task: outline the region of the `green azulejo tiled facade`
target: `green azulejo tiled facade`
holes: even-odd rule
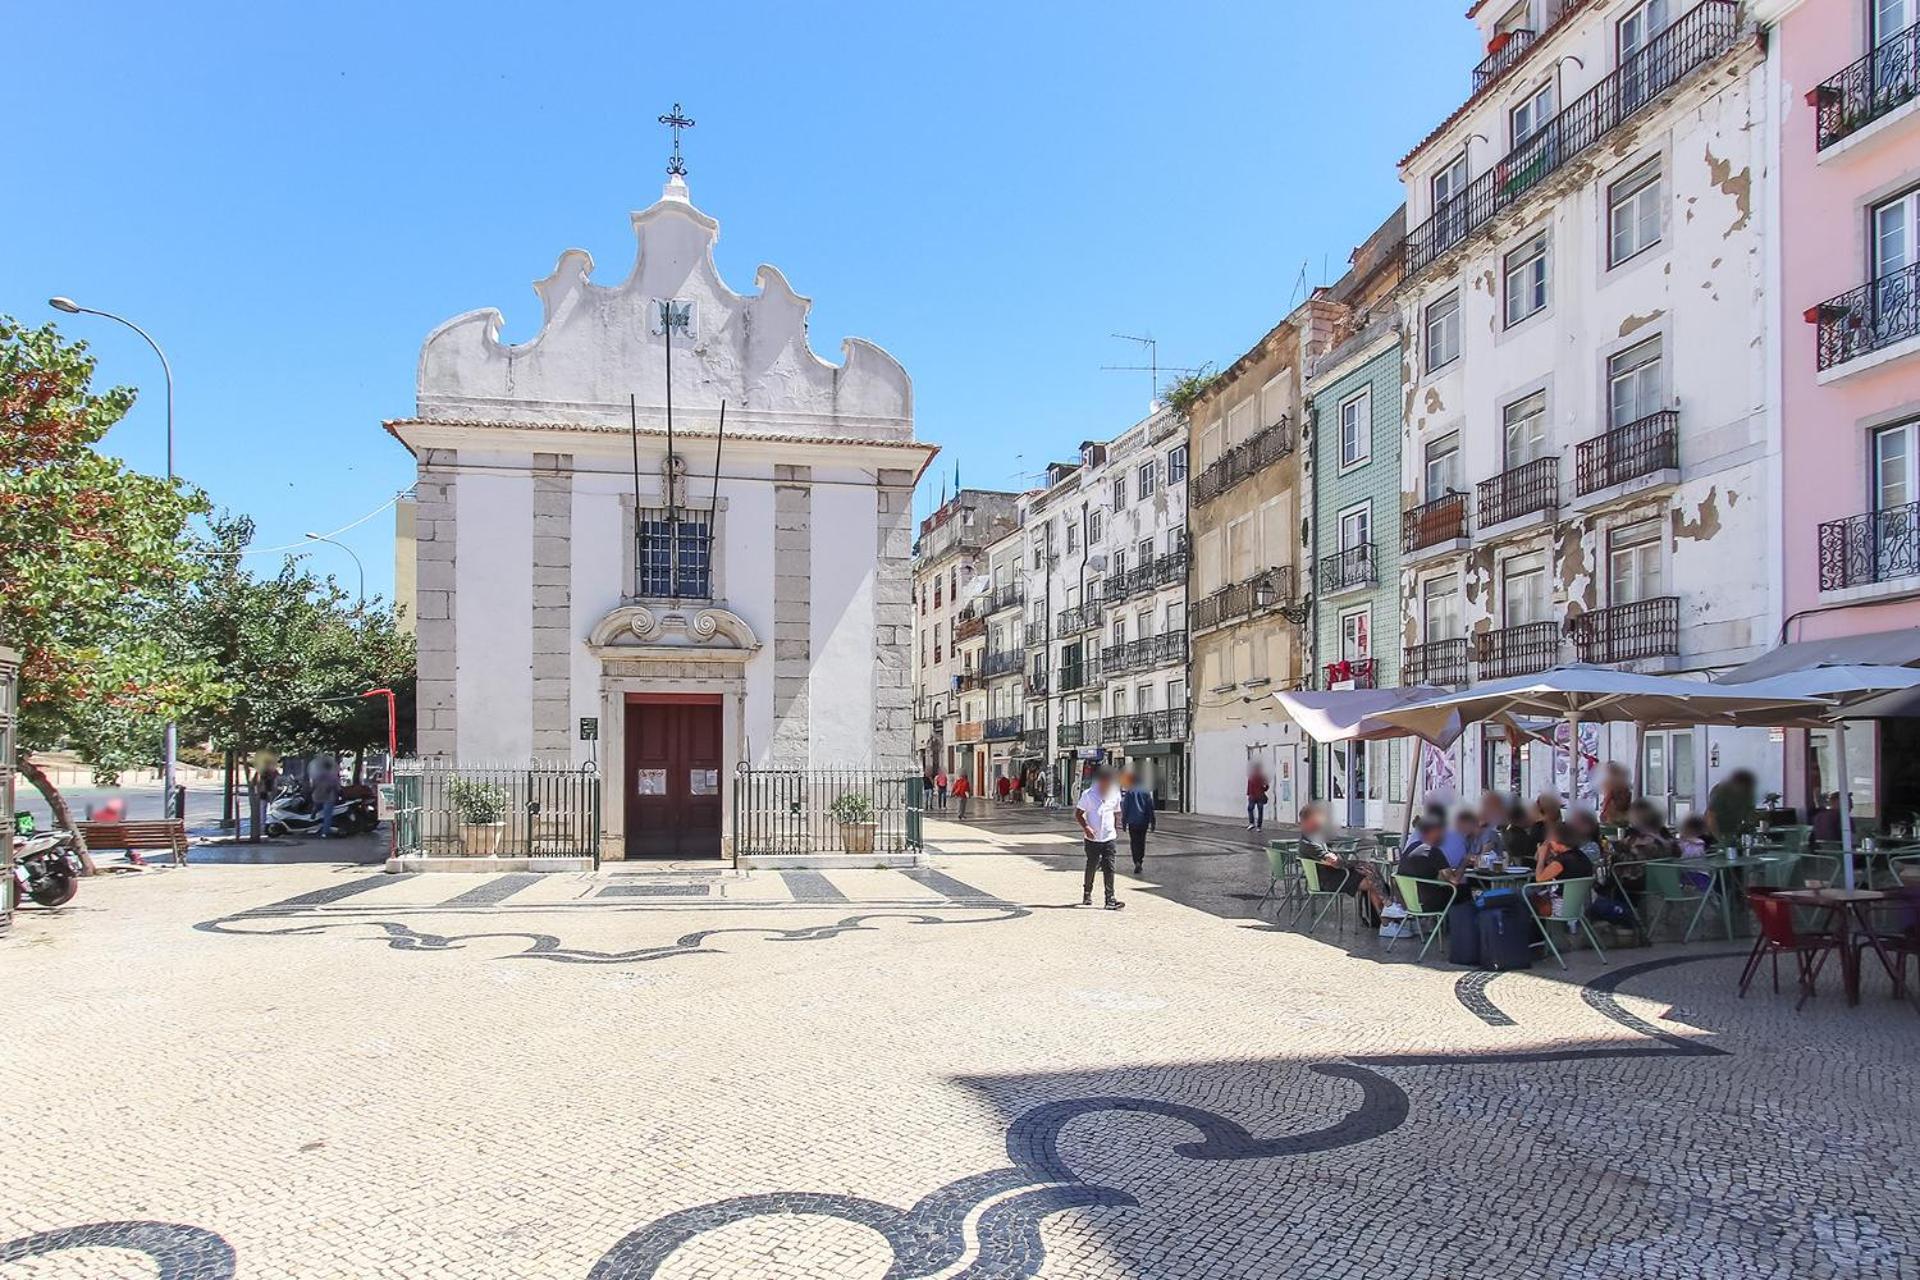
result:
[[[1315,432],[1310,460],[1314,473],[1313,583],[1315,643],[1314,687],[1394,686],[1401,680],[1401,443],[1404,419],[1402,345],[1390,316],[1355,333],[1315,364],[1310,392]],[[1406,754],[1403,742],[1390,742],[1352,748],[1321,746],[1315,769],[1317,796],[1335,805],[1342,821],[1374,825],[1386,820],[1386,805],[1404,801]]]

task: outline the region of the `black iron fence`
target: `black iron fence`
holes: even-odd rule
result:
[[[1229,449],[1193,479],[1190,489],[1190,500],[1196,504],[1206,503],[1292,452],[1294,448],[1294,435],[1290,419],[1284,415],[1278,421]]]
[[[988,613],[996,613],[1024,604],[1025,593],[1023,584],[1013,583],[996,587],[989,600]]]
[[[922,777],[869,770],[779,770],[742,768],[735,774],[733,791],[734,849],[736,863],[740,857],[794,855],[896,856],[920,850],[924,783]]]
[[[1820,524],[1818,532],[1819,581],[1821,591],[1832,591],[1920,574],[1920,501],[1886,508]]]
[[[1816,109],[1816,150],[1823,150],[1850,136],[1920,95],[1920,24],[1901,31],[1809,93],[1808,100]]]
[[[1732,48],[1738,39],[1740,6],[1737,0],[1705,0],[1654,37],[1647,46],[1544,124],[1407,236],[1404,249],[1407,275],[1415,273],[1537,187],[1698,68]]]
[[[1570,619],[1567,628],[1579,662],[1607,664],[1678,654],[1678,597],[1659,597],[1591,611]]]
[[[559,764],[492,767],[469,766],[437,758],[407,758],[395,762],[392,803],[396,851],[402,855],[538,858],[593,858],[597,867],[600,847],[600,783],[596,766],[573,767]]]
[[[1477,634],[1474,638],[1474,657],[1483,678],[1492,679],[1531,674],[1548,669],[1558,663],[1562,629],[1556,621],[1546,621],[1516,625]]]
[[[1365,542],[1348,547],[1322,558],[1319,565],[1319,587],[1324,592],[1332,592],[1376,584],[1378,575],[1377,559],[1373,542]]]
[[[983,656],[980,663],[980,671],[989,678],[1009,674],[1017,674],[1024,668],[1026,656],[1023,650],[1004,650],[1002,651],[990,651]]]
[[[1808,314],[1818,325],[1816,348],[1818,368],[1823,371],[1855,358],[1920,335],[1920,263],[1916,263],[1818,305]]]
[[[1076,748],[1085,745],[1085,727],[1083,723],[1061,724],[1057,730],[1058,743],[1063,748]],[[1093,724],[1098,727],[1097,719]]]
[[[1557,508],[1559,499],[1557,456],[1546,456],[1500,473],[1478,484],[1478,519],[1482,529],[1537,512],[1549,512]]]
[[[1403,550],[1410,552],[1467,537],[1467,496],[1454,491],[1403,512]]]
[[[1401,682],[1406,685],[1462,685],[1467,681],[1468,643],[1464,637],[1438,640],[1408,646],[1404,649]]]
[[[1018,715],[989,718],[985,723],[984,738],[989,741],[1008,741],[1016,739],[1022,734],[1023,722]]]
[[[1158,743],[1184,741],[1187,734],[1189,717],[1187,707],[1177,707],[1162,710],[1110,716],[1100,721],[1099,740],[1101,744],[1120,746],[1141,743]]]
[[[1536,39],[1536,33],[1529,29],[1516,29],[1496,35],[1491,49],[1473,71],[1473,92],[1477,94],[1517,62]]]
[[[1582,497],[1644,476],[1678,467],[1677,410],[1663,410],[1579,443],[1576,452],[1576,490]]]

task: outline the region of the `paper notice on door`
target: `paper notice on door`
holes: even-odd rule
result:
[[[663,769],[641,769],[637,771],[636,794],[643,796],[661,796],[666,794],[667,771]]]
[[[690,795],[713,795],[718,793],[718,769],[692,769],[690,773]]]

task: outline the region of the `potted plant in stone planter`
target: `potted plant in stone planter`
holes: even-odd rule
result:
[[[449,797],[459,821],[462,852],[468,856],[492,856],[499,852],[505,827],[505,817],[509,798],[506,789],[498,784],[463,778],[454,778],[449,785]]]
[[[845,851],[850,854],[869,855],[874,851],[876,826],[873,803],[869,797],[854,793],[845,793],[836,798],[829,807],[829,813],[839,826]]]

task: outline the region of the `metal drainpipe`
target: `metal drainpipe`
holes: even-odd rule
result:
[[[1306,460],[1310,468],[1309,500],[1311,513],[1310,526],[1309,561],[1305,568],[1308,597],[1308,633],[1305,638],[1308,672],[1318,670],[1318,618],[1320,603],[1316,589],[1321,527],[1318,506],[1318,491],[1320,483],[1320,468],[1312,460],[1318,437],[1318,410],[1316,402],[1309,400],[1305,414],[1308,431]],[[1306,753],[1306,800],[1318,798],[1318,750],[1310,746]]]

